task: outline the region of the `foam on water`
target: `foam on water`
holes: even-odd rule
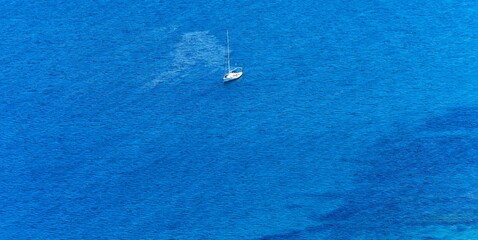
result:
[[[160,69],[161,73],[153,80],[146,85],[151,88],[152,88],[161,83],[166,84],[172,84],[187,83],[193,81],[192,76],[208,75],[211,71],[211,69],[216,70],[223,65],[224,61],[225,50],[223,45],[219,44],[216,37],[207,31],[199,31],[195,32],[189,32],[182,35],[180,42],[174,45],[174,49],[168,59],[169,64],[164,69]]]

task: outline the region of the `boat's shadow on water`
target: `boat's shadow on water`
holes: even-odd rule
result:
[[[478,108],[453,108],[443,115],[431,117],[413,131],[395,132],[377,142],[374,148],[370,150],[365,158],[351,159],[359,165],[355,181],[356,189],[339,197],[345,202],[342,206],[324,215],[311,215],[311,219],[318,224],[304,229],[262,237],[261,239],[308,239],[312,238],[327,239],[403,239],[417,237],[421,239],[436,239],[432,232],[426,232],[428,228],[444,228],[457,234],[466,230],[478,223],[478,192],[475,188],[478,183],[478,161],[476,157],[478,152],[478,139],[474,133],[478,130]]]
[[[239,81],[241,81],[241,79],[236,79],[238,80],[233,80],[224,82],[222,83],[226,86],[235,84],[239,84]]]

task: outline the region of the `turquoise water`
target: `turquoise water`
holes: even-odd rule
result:
[[[276,1],[201,1],[165,1],[124,2],[99,1],[9,2],[1,7],[3,15],[0,25],[0,107],[1,111],[0,152],[0,235],[5,239],[374,239],[473,239],[477,236],[478,210],[477,204],[478,98],[477,91],[478,9],[472,1],[405,2],[397,1]],[[244,77],[227,85],[222,83],[225,64],[226,28],[231,36],[231,64],[244,67]]]

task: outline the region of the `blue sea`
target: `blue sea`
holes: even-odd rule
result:
[[[470,0],[408,1],[389,0],[349,1],[306,0],[298,1],[163,0],[129,1],[86,0],[72,1],[12,1],[3,1],[0,9],[0,239],[244,239],[259,240],[338,239],[425,239],[478,239],[478,4]],[[226,29],[230,35],[231,65],[244,67],[243,78],[227,84],[222,83],[226,60]]]

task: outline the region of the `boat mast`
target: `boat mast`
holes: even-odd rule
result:
[[[229,46],[229,42],[228,29],[227,32],[227,47],[228,63],[228,72],[230,72],[230,53]]]

